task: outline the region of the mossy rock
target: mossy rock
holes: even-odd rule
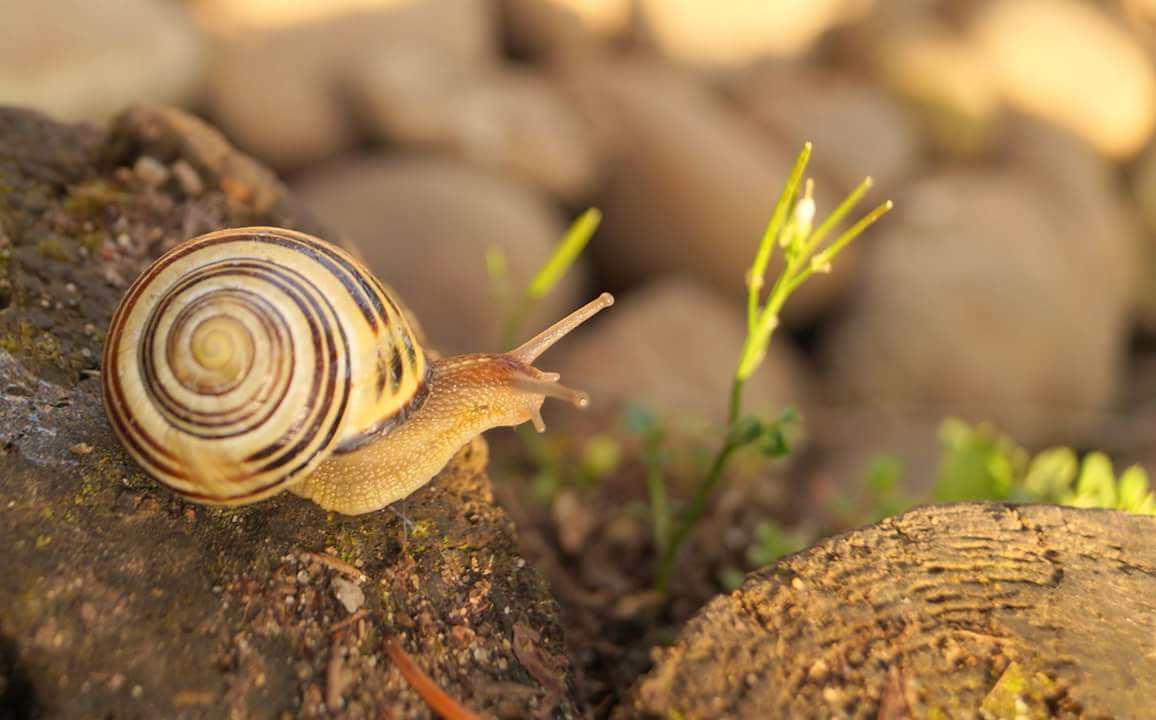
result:
[[[149,260],[176,241],[220,227],[265,224],[323,234],[268,170],[232,149],[219,134],[188,115],[162,107],[135,107],[116,118],[109,130],[59,124],[30,111],[0,109],[0,502],[0,544],[5,554],[0,581],[0,717],[289,717],[293,716],[430,717],[432,713],[389,660],[384,643],[396,637],[422,670],[466,707],[498,717],[577,717],[555,605],[540,577],[518,556],[511,522],[492,501],[483,440],[469,444],[434,481],[398,507],[407,520],[386,511],[351,518],[328,513],[290,494],[244,508],[216,509],[186,504],[142,475],[115,442],[100,407],[97,361],[107,321],[123,288]]]

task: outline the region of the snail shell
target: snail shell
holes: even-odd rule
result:
[[[113,317],[104,356],[104,400],[114,430],[137,462],[155,478],[190,499],[227,503],[253,501],[271,495],[311,471],[337,448],[353,447],[401,420],[421,402],[428,388],[428,363],[401,311],[373,276],[349,254],[304,234],[272,227],[214,232],[178,246],[157,261],[132,284]]]
[[[429,480],[466,441],[487,428],[531,420],[542,430],[539,407],[547,394],[584,404],[586,396],[557,384],[558,376],[529,366],[535,357],[571,329],[613,301],[605,294],[520,348],[503,355],[460,356],[435,362],[428,360],[397,304],[367,269],[346,252],[315,237],[285,229],[261,227],[217,231],[180,244],[163,255],[131,285],[114,314],[106,340],[101,373],[105,408],[114,432],[138,464],[159,481],[190,500],[215,504],[248,504],[290,487],[331,509],[349,513],[367,512],[406,495]]]

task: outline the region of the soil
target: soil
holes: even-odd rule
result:
[[[435,481],[390,512],[344,518],[288,494],[251,507],[220,509],[185,504],[143,476],[118,447],[100,410],[97,360],[106,323],[125,285],[159,252],[182,239],[219,227],[269,223],[324,234],[267,170],[232,150],[219,134],[182,112],[139,106],[123,114],[108,131],[58,124],[31,112],[0,109],[0,546],[5,553],[0,581],[0,717],[432,717],[432,713],[389,658],[386,645],[397,640],[415,664],[462,705],[490,717],[578,717],[556,606],[544,582],[518,554],[512,523],[491,498],[485,441],[468,444]]]

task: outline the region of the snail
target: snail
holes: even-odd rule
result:
[[[287,489],[333,511],[353,515],[377,510],[414,492],[433,478],[466,443],[489,428],[532,422],[538,432],[545,430],[540,411],[546,396],[586,405],[587,395],[558,383],[559,375],[533,368],[535,358],[614,300],[606,292],[514,350],[501,354],[476,354],[433,359],[420,346],[399,307],[369,270],[344,250],[304,233],[267,226],[216,231],[181,243],[162,255],[132,283],[114,313],[105,342],[101,379],[105,410],[116,436],[138,464],[156,480],[194,502],[222,505],[250,504]]]

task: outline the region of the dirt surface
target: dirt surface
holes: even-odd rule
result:
[[[1149,717],[1156,692],[1156,519],[1117,512],[1054,507],[959,504],[923,508],[825,541],[751,575],[740,590],[712,601],[689,623],[675,646],[658,654],[656,667],[643,679],[621,717],[766,718]]]
[[[492,502],[484,441],[469,444],[439,477],[396,509],[352,518],[327,513],[289,494],[247,508],[215,509],[187,504],[145,478],[114,442],[100,407],[97,360],[107,320],[120,293],[147,261],[172,244],[213,228],[268,223],[319,233],[270,172],[231,149],[218,134],[180,112],[140,106],[119,117],[110,131],[60,125],[34,113],[0,109],[0,549],[0,718],[273,717],[429,717],[433,715],[393,664],[384,646],[395,638],[433,682],[473,711],[496,717],[578,717],[554,602],[541,579],[518,555],[509,518]]]

